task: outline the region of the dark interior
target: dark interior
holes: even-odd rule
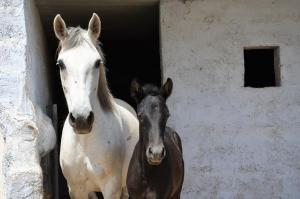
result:
[[[58,116],[58,148],[60,145],[60,138],[63,125],[68,112],[63,92],[61,86],[58,68],[55,67],[55,55],[58,42],[54,34],[52,27],[52,21],[56,14],[61,14],[68,26],[79,26],[86,28],[93,12],[99,13],[102,23],[102,29],[100,39],[106,59],[107,76],[110,89],[115,97],[122,99],[126,101],[135,107],[134,101],[130,98],[129,87],[133,78],[137,78],[146,83],[161,84],[160,56],[159,37],[159,11],[158,2],[153,0],[145,1],[110,1],[116,3],[110,3],[92,0],[88,1],[80,0],[81,1],[57,0],[49,1],[35,0],[40,14],[45,36],[51,64],[51,72],[53,99],[54,104],[57,104]],[[65,179],[59,170],[59,198],[64,199],[69,198]]]
[[[247,87],[253,87],[258,88],[267,87],[278,86],[276,85],[275,62],[275,49],[271,48],[269,49],[245,49],[244,52],[245,76],[244,74],[244,86]]]

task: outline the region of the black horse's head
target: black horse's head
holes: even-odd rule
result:
[[[161,88],[155,87],[157,86],[146,84],[148,85],[141,86],[137,80],[133,80],[131,87],[131,95],[135,100],[137,104],[137,112],[140,128],[140,141],[142,144],[146,154],[147,159],[149,164],[154,165],[159,165],[162,161],[166,155],[165,145],[164,140],[164,136],[166,125],[169,115],[169,111],[166,102],[172,91],[173,85],[172,81],[169,77],[165,84]]]

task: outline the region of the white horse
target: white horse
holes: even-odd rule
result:
[[[101,24],[99,17],[94,13],[89,22],[88,31],[80,28],[66,28],[66,24],[60,15],[56,16],[53,23],[55,35],[60,40],[58,51],[57,65],[60,69],[60,74],[62,85],[69,109],[69,113],[64,125],[62,135],[60,157],[60,164],[64,175],[67,180],[70,195],[72,199],[77,199],[96,198],[94,192],[101,191],[105,199],[111,199],[128,198],[126,183],[127,172],[130,159],[135,145],[138,139],[138,122],[135,116],[125,108],[130,106],[124,102],[115,101],[108,88],[105,75],[104,60],[102,52],[98,44],[98,38],[100,34]]]

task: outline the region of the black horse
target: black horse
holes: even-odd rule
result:
[[[131,85],[131,94],[137,103],[137,112],[139,123],[139,140],[135,147],[129,166],[127,178],[127,186],[130,198],[133,199],[176,199],[180,197],[184,176],[184,163],[182,155],[182,149],[181,140],[178,134],[171,128],[166,126],[167,120],[169,116],[169,111],[166,102],[172,91],[173,85],[172,81],[169,77],[167,81],[161,88],[151,85],[140,86],[140,84],[135,79]]]

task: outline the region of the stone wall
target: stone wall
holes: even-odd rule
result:
[[[45,54],[45,50],[38,13],[32,0],[5,0],[0,2],[0,98],[0,131],[3,141],[0,148],[2,157],[1,163],[3,176],[0,176],[1,187],[0,198],[42,198],[43,194],[42,179],[42,172],[39,164],[41,155],[45,154],[55,145],[55,133],[50,120],[45,114],[46,106],[51,104],[47,75],[47,62]]]

